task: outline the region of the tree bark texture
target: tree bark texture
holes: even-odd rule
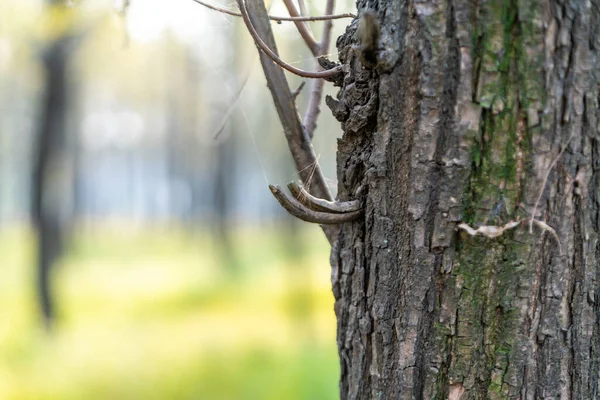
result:
[[[360,185],[366,211],[363,220],[344,224],[331,252],[332,280],[338,326],[342,399],[600,399],[600,98],[600,0],[480,0],[358,1],[359,16],[367,8],[375,8],[382,26],[376,67],[370,71],[362,65],[355,34],[357,22],[352,23],[337,44],[346,74],[338,98],[326,101],[345,131],[338,144],[338,199],[353,200]],[[498,237],[472,236],[456,229],[458,223],[499,226],[522,218],[525,222]],[[558,240],[548,231],[526,222],[531,215],[555,229]]]

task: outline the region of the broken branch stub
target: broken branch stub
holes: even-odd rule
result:
[[[334,201],[330,201],[313,196],[300,185],[299,185],[294,182],[289,182],[288,188],[293,197],[309,208],[318,211],[333,213],[345,213],[357,211],[361,210],[361,204],[359,200],[346,201],[342,202]]]

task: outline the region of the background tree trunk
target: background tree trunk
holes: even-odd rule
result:
[[[66,139],[65,135],[67,106],[67,81],[66,72],[68,39],[60,38],[51,44],[44,59],[46,91],[43,101],[39,128],[35,143],[33,176],[32,183],[32,215],[37,236],[38,250],[37,273],[37,289],[42,315],[48,327],[55,315],[50,279],[52,266],[60,255],[63,243],[64,225],[61,214],[65,200],[65,157]]]
[[[34,141],[33,164],[31,186],[31,211],[38,247],[37,262],[36,287],[42,315],[46,327],[50,327],[55,315],[55,310],[51,286],[51,276],[52,268],[62,251],[67,221],[69,217],[73,175],[69,150],[73,150],[73,144],[68,142],[66,133],[69,92],[67,70],[70,53],[78,36],[73,33],[62,33],[59,37],[53,39],[43,51],[43,77],[45,81],[45,92],[42,98],[40,121]],[[67,5],[64,0],[46,0],[47,5],[64,12]]]
[[[378,66],[373,70],[364,69],[354,48],[356,23],[337,41],[341,60],[348,71],[338,98],[327,101],[345,130],[338,147],[338,199],[351,200],[360,184],[365,185],[365,219],[344,226],[332,250],[332,277],[338,326],[342,399],[410,399],[536,398],[600,399],[600,192],[599,90],[600,76],[600,1],[588,1],[392,1],[379,1],[378,15],[382,25]],[[529,218],[533,214],[556,230],[560,243],[548,232],[535,227],[531,233],[526,222],[494,239],[455,231],[459,221],[475,227]],[[359,13],[376,3],[359,0]]]

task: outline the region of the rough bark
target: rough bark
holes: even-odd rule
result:
[[[414,399],[537,398],[600,399],[600,113],[599,109],[600,57],[600,1],[504,0],[387,1],[378,1],[377,15],[382,24],[377,68],[370,70],[363,67],[356,51],[355,21],[337,43],[346,76],[337,100],[327,101],[345,131],[338,145],[338,199],[350,201],[359,186],[364,185],[365,219],[344,225],[332,249],[331,262],[341,368],[341,399]],[[500,226],[512,220],[526,219],[532,215],[555,229],[561,244],[548,232],[524,223],[495,239],[456,232],[457,223]],[[359,13],[376,3],[359,0]]]

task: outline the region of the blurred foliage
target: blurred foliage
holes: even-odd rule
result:
[[[239,19],[215,13],[187,0],[134,0],[124,17],[114,0],[70,1],[78,6],[60,10],[38,0],[3,0],[0,9],[0,78],[0,106],[0,369],[0,399],[336,399],[339,368],[335,346],[335,320],[329,278],[328,245],[318,227],[304,225],[293,232],[281,225],[284,213],[267,190],[267,183],[281,183],[297,177],[259,65],[256,50]],[[68,249],[53,273],[59,313],[56,330],[49,334],[41,329],[34,291],[34,246],[32,233],[23,227],[28,223],[30,167],[45,85],[42,61],[54,39],[66,35],[78,37],[68,63],[69,90],[68,143],[64,156],[65,178],[72,186],[63,193],[70,225],[76,226]],[[217,205],[213,195],[219,150],[229,143],[236,165],[226,164],[229,207],[221,220],[226,229],[234,225],[230,246],[225,249],[214,234]],[[322,113],[314,144],[324,172],[335,191],[335,148],[340,124],[327,112]],[[272,24],[282,56],[292,64],[311,70],[315,65],[292,23]],[[305,88],[297,99],[300,110],[305,110],[310,88]],[[354,1],[338,1],[338,12],[350,11]],[[272,14],[286,14],[281,1],[273,2]],[[213,136],[225,119],[228,127],[217,142]],[[336,21],[334,37],[343,31],[347,21]],[[312,2],[312,14],[322,14],[322,5]],[[279,221],[279,225],[256,226],[259,221]],[[290,85],[297,88],[302,79],[290,76]],[[309,23],[318,37],[322,24]],[[337,89],[327,86],[327,93],[334,95]],[[338,57],[332,46],[330,59]],[[236,253],[224,258],[223,251]]]
[[[48,334],[39,327],[32,288],[32,237],[22,228],[0,231],[0,340],[0,399],[332,399],[337,397],[338,360],[335,345],[335,324],[327,261],[327,243],[314,227],[304,229],[293,239],[281,234],[281,227],[239,229],[234,233],[236,248],[242,261],[240,277],[233,282],[224,274],[208,234],[189,234],[177,228],[136,230],[122,226],[77,229],[72,248],[64,258],[55,275],[60,315],[56,332]],[[305,255],[292,261],[285,258],[286,248],[294,239],[306,249]]]

